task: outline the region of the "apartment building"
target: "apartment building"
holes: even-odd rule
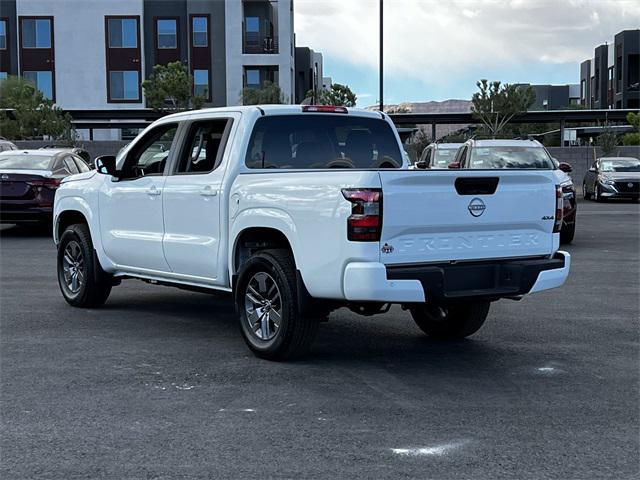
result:
[[[323,59],[322,54],[307,47],[295,47],[295,103],[300,103],[306,98],[306,94],[311,90],[316,91],[323,89]]]
[[[640,108],[640,29],[622,31],[615,35],[613,43],[600,45],[594,49],[594,57],[585,61],[580,64],[580,104],[586,108],[595,109],[629,109]]]
[[[152,71],[154,65],[180,61],[187,65],[194,78],[194,91],[206,97],[208,107],[240,104],[243,87],[258,88],[266,81],[278,83],[288,101],[295,101],[293,6],[292,0],[0,0],[0,78],[9,75],[20,75],[30,80],[48,97],[65,109],[88,109],[143,108],[145,104],[142,82]]]

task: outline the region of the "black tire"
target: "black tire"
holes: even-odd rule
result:
[[[599,186],[596,183],[594,190],[594,200],[597,202],[603,202],[604,200],[601,195],[600,192]]]
[[[285,360],[300,357],[307,352],[316,335],[319,323],[317,318],[299,315],[295,264],[291,252],[281,249],[267,249],[252,255],[242,267],[234,289],[235,304],[240,324],[240,330],[247,345],[256,356],[271,360]],[[263,293],[257,287],[258,296],[254,295],[256,288],[250,290],[250,285],[257,286],[261,280],[277,285],[276,293],[268,294],[272,289],[265,288]],[[264,318],[264,308],[271,312]],[[277,328],[275,321],[279,317]],[[270,315],[277,315],[271,319]]]
[[[583,199],[586,200],[590,200],[591,198],[591,193],[590,195],[587,191],[586,185],[587,184],[583,183]]]
[[[112,287],[112,277],[103,270],[99,263],[95,254],[88,226],[84,224],[76,224],[68,227],[62,235],[58,246],[57,265],[59,286],[65,300],[74,307],[93,308],[101,306],[106,302]],[[69,262],[65,260],[65,256],[72,250],[79,253],[81,261],[74,262],[74,271],[81,273],[76,275],[76,285],[69,284],[70,273]]]
[[[575,220],[572,224],[563,226],[560,233],[560,244],[568,244],[572,242],[574,238],[576,225]]]
[[[418,306],[410,307],[410,312],[418,327],[426,334],[430,337],[440,340],[446,340],[461,339],[470,336],[479,330],[486,320],[490,306],[490,302],[484,301],[475,301],[441,307],[424,304]]]

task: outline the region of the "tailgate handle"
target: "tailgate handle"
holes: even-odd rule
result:
[[[491,195],[495,193],[499,182],[499,177],[461,177],[455,179],[455,186],[456,190],[459,195]]]

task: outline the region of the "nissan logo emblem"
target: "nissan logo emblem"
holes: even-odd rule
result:
[[[630,188],[633,188],[634,184],[630,182],[626,185]]]
[[[0,178],[3,180],[8,180],[9,178],[10,177],[6,174],[2,174]]]
[[[472,199],[468,206],[468,209],[472,216],[477,217],[481,216],[484,212],[486,208],[486,206],[484,202],[479,198],[476,198]]]

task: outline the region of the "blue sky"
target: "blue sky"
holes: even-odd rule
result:
[[[579,63],[592,56],[595,45],[613,41],[613,35],[622,29],[640,29],[640,8],[636,0],[385,0],[385,103],[469,98],[475,90],[475,82],[481,78],[506,82],[551,83],[558,84],[579,83]],[[375,104],[378,96],[378,0],[296,0],[294,4],[297,44],[322,52],[324,57],[324,73],[336,82],[348,84],[359,97],[358,106]]]

